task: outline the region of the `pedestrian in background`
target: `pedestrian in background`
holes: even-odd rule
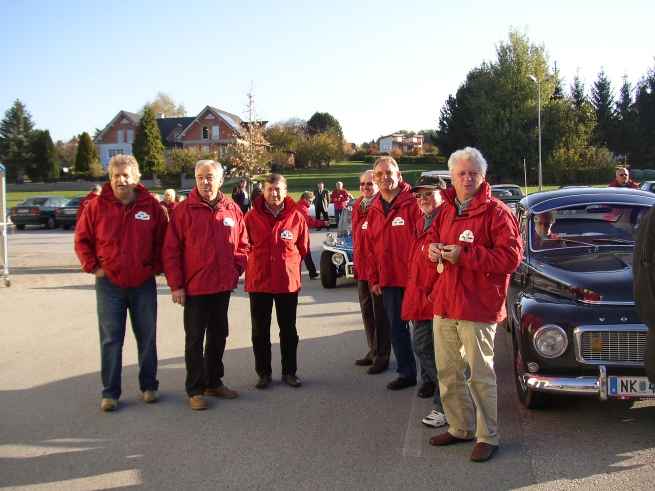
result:
[[[189,193],[189,198],[178,205],[171,219],[162,255],[167,282],[172,292],[172,301],[184,307],[183,317],[185,336],[185,363],[187,372],[185,385],[190,407],[195,410],[203,410],[207,408],[205,397],[233,398],[237,396],[237,392],[226,387],[222,380],[224,376],[223,356],[229,331],[228,310],[231,292],[237,288],[238,280],[245,269],[249,247],[242,214],[236,204],[219,191],[223,181],[223,169],[220,163],[209,160],[200,160],[195,167],[196,187]]]
[[[241,179],[239,186],[235,187],[232,193],[232,197],[233,201],[237,204],[244,215],[246,214],[250,207],[250,201],[248,197],[248,193],[246,187],[246,179]]]
[[[335,221],[338,226],[343,209],[347,206],[349,199],[349,193],[343,188],[343,184],[337,181],[335,190],[331,193],[330,200],[334,206],[335,217]]]
[[[609,187],[628,188],[639,189],[639,187],[634,181],[629,178],[629,171],[625,168],[619,168],[616,172],[616,177],[614,181],[607,186]]]
[[[132,156],[118,155],[111,159],[108,166],[109,182],[105,184],[99,197],[92,200],[86,207],[75,231],[75,251],[85,272],[94,274],[101,350],[101,378],[103,385],[101,408],[104,412],[116,410],[121,393],[122,352],[126,328],[126,318],[128,311],[137,344],[140,389],[146,403],[158,402],[156,329],[157,325],[157,297],[155,276],[163,272],[161,253],[167,226],[167,222],[162,206],[139,181],[140,175],[137,162]]]
[[[305,219],[308,227],[311,228],[325,226],[329,226],[329,221],[321,221],[312,219],[309,211],[309,207],[314,200],[314,194],[309,191],[305,191],[296,205],[297,209]],[[310,246],[308,243],[308,252],[304,258],[304,262],[309,274],[310,279],[315,279],[319,276],[312,258]]]
[[[330,201],[330,194],[328,190],[324,188],[324,184],[320,181],[314,191],[315,202],[314,200],[315,208],[315,214],[316,220],[328,221],[328,230],[329,228],[329,222],[328,209]],[[315,230],[320,232],[321,228],[320,227]]]
[[[98,184],[94,184],[92,188],[90,193],[83,198],[78,205],[78,209],[76,217],[76,223],[78,222],[83,212],[88,205],[90,201],[98,197],[101,193],[102,187]]]

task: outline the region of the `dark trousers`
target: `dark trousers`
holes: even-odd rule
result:
[[[186,389],[188,396],[203,395],[206,388],[215,388],[223,385],[224,367],[222,359],[229,331],[228,322],[228,310],[231,291],[213,294],[192,296],[187,294],[183,317],[185,333],[185,361],[187,373],[186,382]],[[203,341],[205,342],[203,357]]]
[[[309,273],[310,278],[316,277],[317,275],[317,271],[311,255],[311,251],[309,251],[305,257],[304,259],[304,263]]]
[[[377,366],[383,366],[388,365],[391,351],[390,332],[389,322],[384,307],[382,297],[374,294],[371,290],[370,284],[366,281],[357,280],[358,291],[360,307],[369,350],[365,357],[370,360]]]
[[[297,348],[299,339],[296,328],[296,317],[298,301],[298,292],[276,294],[257,292],[249,292],[252,329],[252,340],[255,359],[255,369],[258,376],[272,375],[270,330],[271,326],[273,305],[275,302],[276,317],[279,328],[280,347],[281,355],[282,375],[289,374],[295,375],[297,368]]]
[[[327,211],[322,209],[323,208],[315,207],[316,219],[316,220],[329,221],[329,217]],[[322,227],[320,227],[316,230],[321,230]]]
[[[411,335],[409,324],[401,318],[401,314],[402,304],[404,296],[404,288],[396,287],[382,287],[382,294],[383,301],[390,325],[390,333],[392,347],[397,361],[397,372],[401,377],[406,378],[416,379],[417,373],[416,360],[412,348]]]

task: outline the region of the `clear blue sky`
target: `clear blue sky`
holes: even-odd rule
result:
[[[486,60],[495,59],[495,44],[507,40],[510,26],[526,32],[531,42],[545,45],[551,64],[555,61],[568,88],[578,68],[589,89],[603,67],[618,95],[624,73],[634,85],[655,63],[655,0],[483,1],[454,2],[442,0],[402,2],[376,0],[316,2],[312,1],[248,1],[142,0],[129,2],[0,0],[0,118],[17,98],[27,105],[37,128],[50,130],[54,141],[103,127],[121,110],[136,112],[161,90],[186,106],[188,114],[194,116],[208,104],[244,117],[246,98],[252,80],[260,118],[273,122],[295,117],[307,119],[316,111],[328,112],[338,119],[348,140],[359,144],[402,129],[413,130],[436,128],[440,110],[449,94],[454,94],[468,72]]]

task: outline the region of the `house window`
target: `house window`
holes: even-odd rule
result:
[[[132,144],[133,142],[134,134],[134,130],[127,130],[127,142],[128,144]]]
[[[108,151],[108,155],[109,159],[110,159],[117,155],[122,155],[124,154],[123,149],[109,149]]]
[[[220,138],[219,126],[217,125],[213,125],[212,128],[212,139],[216,140]]]
[[[209,147],[208,145],[204,145],[203,144],[202,149],[203,154],[208,154],[209,152]]]
[[[208,138],[208,130],[209,132],[208,126],[202,126],[202,138],[203,140],[207,140]]]
[[[117,143],[121,144],[124,143],[124,134],[123,130],[117,130]]]

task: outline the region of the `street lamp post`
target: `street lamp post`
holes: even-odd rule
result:
[[[541,91],[541,84],[554,78],[556,76],[553,74],[549,74],[544,77],[540,82],[534,74],[530,74],[526,77],[536,83],[538,88],[538,148],[539,156],[538,171],[539,191],[543,191],[542,163],[542,149],[541,134],[541,103],[540,105],[541,97],[540,95]]]

